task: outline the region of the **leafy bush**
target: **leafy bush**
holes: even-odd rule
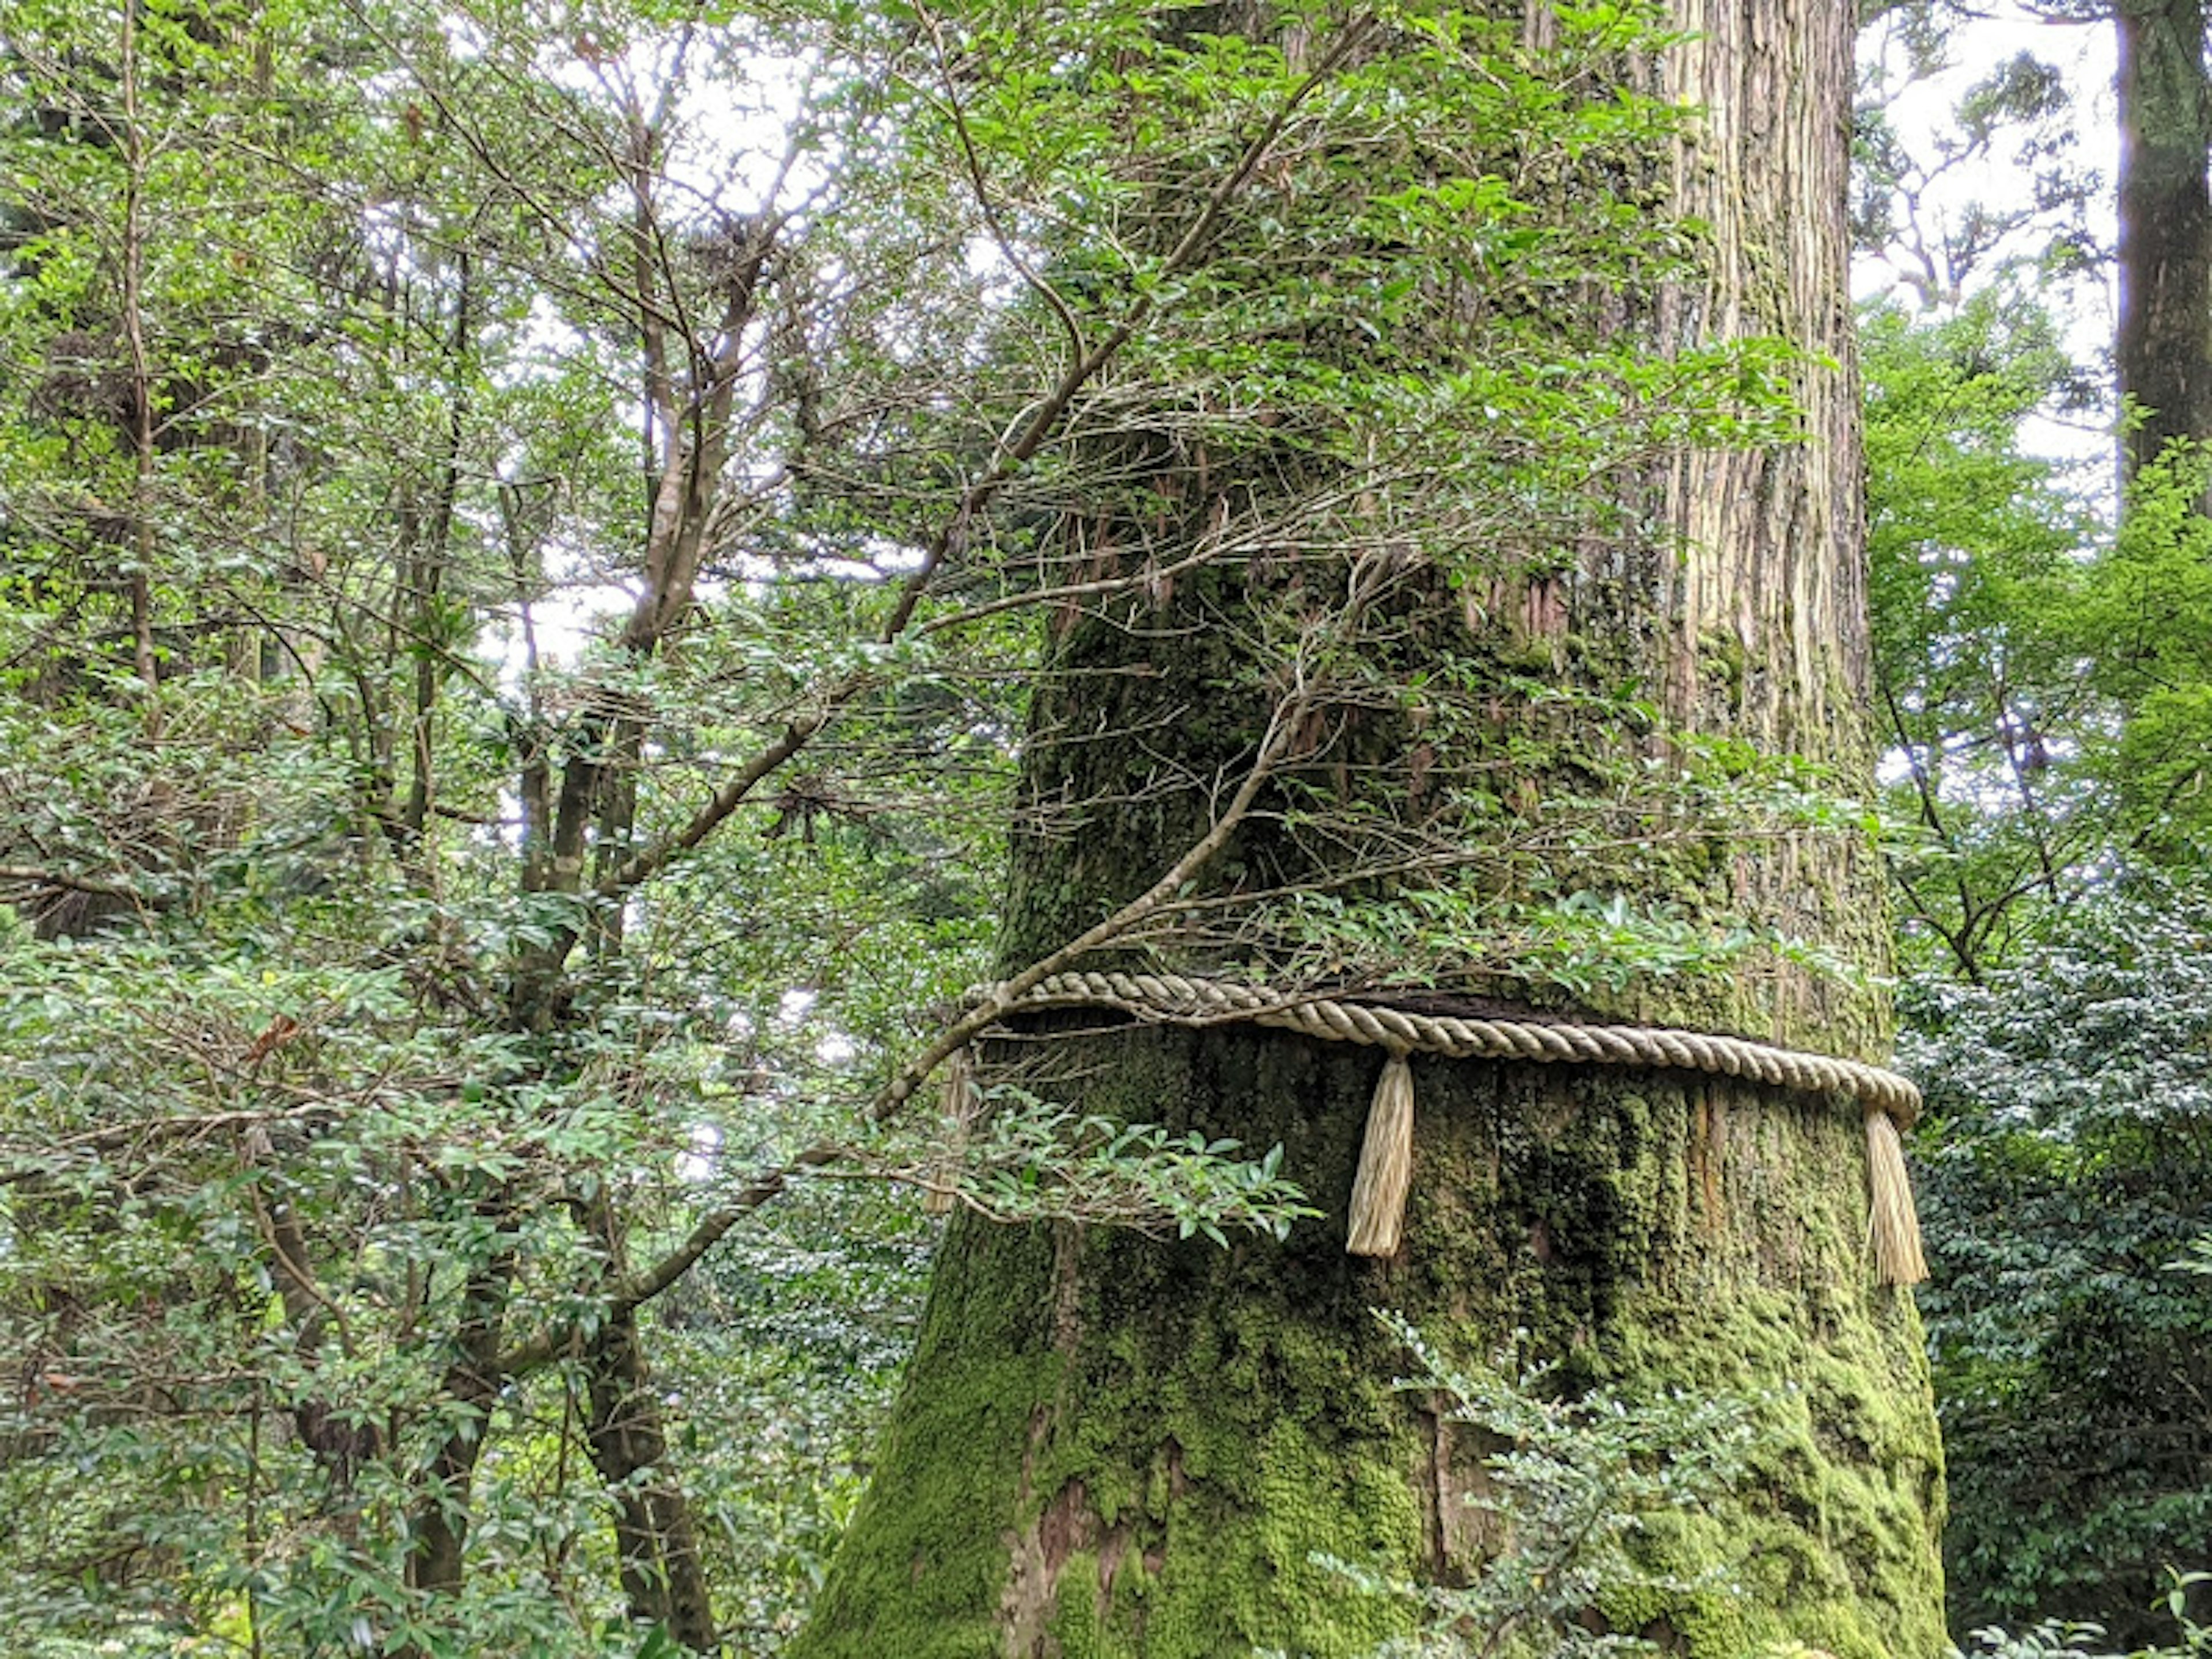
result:
[[[1907,988],[1903,1062],[1925,1085],[1929,1109],[1917,1143],[1933,1281],[1923,1292],[1948,1453],[1952,1511],[1946,1547],[1953,1628],[2030,1619],[2104,1620],[2119,1641],[2151,1638],[2150,1603],[2168,1595],[2165,1570],[2212,1536],[2212,1431],[2202,1407],[2212,1378],[2212,1280],[2169,1270],[2212,1215],[2212,898],[2142,884],[2081,902],[2051,919],[2037,943],[1980,986],[1923,981]]]
[[[1971,1635],[1972,1659],[2123,1659],[2120,1656],[2104,1651],[2100,1645],[2106,1632],[2095,1623],[2068,1623],[2051,1619],[2021,1633],[2010,1633],[1997,1628],[1978,1629]],[[2163,1604],[2179,1637],[2179,1644],[2141,1648],[2132,1651],[2124,1659],[2192,1659],[2212,1651],[2212,1626],[2197,1622],[2189,1615],[2189,1600],[2192,1589],[2212,1581],[2212,1574],[2170,1573],[2171,1586]],[[1966,1659],[1955,1649],[1952,1659]]]

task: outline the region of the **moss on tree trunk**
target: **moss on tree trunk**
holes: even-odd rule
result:
[[[1317,1550],[1449,1582],[1492,1545],[1464,1498],[1481,1485],[1480,1454],[1390,1382],[1405,1364],[1369,1310],[1394,1307],[1452,1346],[1485,1352],[1519,1326],[1583,1377],[1653,1387],[1779,1390],[1761,1413],[1777,1431],[1742,1500],[1719,1521],[1685,1520],[1657,1540],[1667,1560],[1687,1568],[1735,1562],[1745,1595],[1629,1601],[1604,1609],[1619,1627],[1673,1635],[1684,1652],[1737,1656],[1786,1637],[1854,1656],[1932,1655],[1942,1646],[1934,1531],[1941,1473],[1917,1322],[1902,1291],[1873,1287],[1864,1259],[1863,1139],[1850,1110],[1732,1084],[1416,1060],[1419,1139],[1406,1253],[1382,1264],[1346,1256],[1341,1218],[1377,1060],[1372,1053],[1252,1030],[1070,1037],[1054,1049],[1093,1077],[1084,1105],[1285,1146],[1285,1164],[1335,1218],[1299,1229],[1290,1243],[1160,1244],[1103,1231],[957,1223],[941,1254],[914,1375],[803,1654],[1211,1658],[1267,1644],[1316,1656],[1360,1656],[1395,1632],[1396,1614],[1310,1560]]]
[[[1463,1498],[1483,1483],[1481,1450],[1391,1382],[1405,1364],[1370,1310],[1394,1308],[1454,1351],[1486,1357],[1521,1328],[1575,1380],[1759,1394],[1771,1433],[1748,1487],[1713,1518],[1674,1518],[1648,1540],[1666,1564],[1733,1563],[1743,1595],[1621,1593],[1602,1616],[1703,1659],[1734,1659],[1791,1638],[1848,1659],[1917,1659],[1942,1651],[1941,1460],[1919,1327],[1908,1295],[1876,1284],[1867,1248],[1866,1143],[1854,1107],[1716,1079],[1417,1059],[1414,1168],[1405,1249],[1386,1263],[1346,1256],[1345,1212],[1380,1054],[1249,1028],[1099,1030],[1099,1020],[1056,1015],[985,1056],[1082,1110],[1285,1147],[1284,1168],[1328,1214],[1285,1243],[1164,1243],[1094,1230],[954,1222],[940,1254],[918,1352],[872,1482],[797,1653],[804,1659],[1091,1659],[1370,1652],[1405,1616],[1313,1563],[1316,1551],[1449,1583],[1499,1547]],[[1843,216],[1851,15],[1833,0],[1687,0],[1665,89],[1705,112],[1674,163],[1674,195],[1709,226],[1709,280],[1672,289],[1641,324],[1664,345],[1771,332],[1814,353],[1795,386],[1805,436],[1790,446],[1680,457],[1622,484],[1643,529],[1586,536],[1568,561],[1500,562],[1486,593],[1436,589],[1384,616],[1374,659],[1471,685],[1459,755],[1436,756],[1416,710],[1372,703],[1343,711],[1207,872],[1225,895],[1328,874],[1334,845],[1291,822],[1292,805],[1329,793],[1390,799],[1406,823],[1436,778],[1458,769],[1525,816],[1547,795],[1581,791],[1626,740],[1527,691],[1528,682],[1652,687],[1668,732],[1723,735],[1866,778],[1864,592]],[[1296,580],[1255,564],[1186,576],[1173,593],[1067,628],[1036,707],[1007,920],[1009,964],[1035,961],[1140,891],[1204,830],[1273,706],[1255,595],[1294,604]],[[1876,971],[1886,963],[1883,875],[1869,851],[1833,834],[1731,837],[1725,825],[1588,874],[1701,915],[1768,924]],[[1880,994],[1772,959],[1717,981],[1638,986],[1605,1012],[1879,1058],[1888,1036]],[[1234,959],[1219,932],[1178,959],[1204,970]],[[1179,501],[1200,526],[1211,511],[1203,466]]]

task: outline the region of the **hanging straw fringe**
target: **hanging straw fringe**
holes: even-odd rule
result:
[[[1413,1103],[1413,1088],[1407,1054],[1394,1051],[1383,1068],[1370,1109],[1352,1196],[1347,1252],[1356,1255],[1387,1258],[1400,1249],[1411,1172]]]
[[[1929,1275],[1922,1249],[1920,1231],[1898,1127],[1887,1113],[1875,1109],[1865,1114],[1869,1147],[1871,1196],[1870,1230],[1873,1251],[1882,1280],[1892,1285],[1907,1285],[1924,1281]]]
[[[1477,1018],[1431,1013],[1372,1000],[1350,1000],[1171,974],[1067,971],[1023,988],[987,987],[970,994],[971,1007],[990,1006],[994,1017],[1055,1008],[1105,1008],[1140,1018],[1200,1028],[1236,1020],[1389,1050],[1369,1119],[1353,1190],[1348,1249],[1354,1254],[1388,1257],[1401,1247],[1411,1167],[1412,1085],[1407,1055],[1414,1052],[1453,1058],[1677,1069],[1747,1079],[1811,1094],[1851,1096],[1865,1109],[1869,1151],[1872,1249],[1885,1282],[1911,1285],[1928,1278],[1900,1137],[1919,1115],[1921,1091],[1909,1079],[1875,1065],[1690,1030],[1548,1018]],[[933,1214],[952,1207],[951,1187],[978,1102],[965,1050],[953,1056],[946,1074],[946,1109],[953,1131],[925,1201]],[[901,1079],[891,1098],[902,1101],[924,1074]],[[971,1013],[969,1030],[984,1024]]]
[[[948,1213],[954,1206],[954,1194],[975,1114],[977,1096],[970,1048],[963,1046],[949,1056],[945,1063],[941,1110],[945,1121],[946,1142],[932,1167],[930,1184],[924,1195],[924,1212],[936,1217]]]

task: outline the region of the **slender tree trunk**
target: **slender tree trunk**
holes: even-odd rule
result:
[[[464,447],[470,418],[471,356],[476,348],[475,268],[465,246],[454,257],[452,328],[443,348],[447,376],[446,421],[428,513],[410,521],[403,538],[404,604],[411,613],[415,661],[414,688],[408,738],[410,781],[405,801],[396,808],[398,828],[395,841],[416,885],[426,886],[424,841],[435,798],[435,734],[441,696],[450,665],[446,653],[454,646],[443,620],[444,589],[451,562]]]
[[[611,1318],[587,1354],[591,1449],[595,1468],[617,1500],[616,1534],[622,1582],[633,1619],[665,1629],[672,1639],[692,1652],[712,1653],[717,1647],[709,1592],[687,1499],[669,1469],[659,1400],[653,1394],[637,1329],[639,1315],[632,1309]]]
[[[679,401],[659,336],[649,338],[653,399],[668,399],[659,473],[641,557],[642,588],[620,641],[626,658],[640,665],[653,657],[691,605],[708,523],[722,488],[745,330],[769,252],[765,237],[744,251],[728,282],[719,354],[699,360]],[[685,1495],[656,1468],[665,1455],[658,1407],[647,1394],[634,1310],[617,1316],[591,1352],[593,1455],[623,1510],[616,1529],[631,1608],[694,1650],[711,1650],[714,1629]],[[410,1521],[409,1583],[419,1590],[451,1594],[464,1583],[471,1487],[489,1412],[507,1376],[500,1364],[517,1262],[507,1243],[519,1213],[517,1194],[501,1188],[481,1202],[480,1217],[502,1236],[466,1289],[444,1391],[457,1409],[471,1415],[438,1448]],[[626,844],[632,825],[640,736],[637,722],[615,708],[589,710],[557,778],[541,752],[526,754],[517,783],[524,807],[522,890],[583,896],[595,858],[601,872]],[[579,925],[517,950],[509,964],[506,1023],[518,1036],[554,1039],[572,1018],[583,984],[571,973],[569,956],[586,930]],[[430,799],[428,735],[438,679],[434,673],[417,679],[416,782],[407,822],[418,835]],[[639,224],[651,227],[652,129],[640,126]],[[441,550],[452,524],[450,489],[434,507],[431,549]],[[659,297],[651,265],[639,268],[641,310],[657,316]],[[592,939],[610,953],[620,947],[620,921],[597,924]],[[418,566],[417,602],[435,603],[434,565]],[[604,1212],[601,1240],[618,1255],[619,1218]],[[458,349],[470,311],[465,264],[454,340]]]
[[[131,568],[127,578],[134,665],[144,699],[146,728],[149,739],[161,736],[160,672],[153,627],[154,489],[155,462],[155,385],[147,330],[144,286],[147,234],[144,202],[149,143],[139,101],[141,58],[137,15],[135,7],[125,7],[120,45],[119,87],[122,101],[121,146],[126,173],[122,255],[123,324],[130,363],[131,440],[134,466],[131,515]]]
[[[469,1271],[453,1337],[453,1351],[441,1392],[452,1417],[446,1432],[416,1481],[408,1519],[407,1584],[433,1598],[457,1595],[465,1583],[473,1478],[502,1380],[497,1361],[517,1264],[512,1243],[513,1193],[501,1191],[486,1196],[477,1206],[480,1219],[506,1235],[492,1243],[484,1261]]]
[[[1108,1030],[1073,1014],[1024,1024],[1026,1081],[1085,1110],[1271,1146],[1328,1217],[1274,1243],[1173,1244],[1061,1225],[1005,1228],[956,1218],[939,1255],[920,1344],[872,1483],[798,1651],[805,1658],[1243,1655],[1256,1647],[1352,1659],[1401,1630],[1402,1610],[1352,1594],[1316,1553],[1450,1583],[1498,1547],[1466,1498],[1483,1487],[1482,1451],[1390,1385],[1404,1367],[1370,1310],[1394,1308],[1455,1349],[1486,1357],[1522,1328],[1575,1377],[1697,1390],[1768,1391],[1776,1440],[1745,1492],[1717,1520],[1684,1516],[1647,1534],[1654,1561],[1687,1573],[1735,1561],[1741,1600],[1695,1592],[1601,1598],[1604,1620],[1680,1652],[1731,1659],[1792,1638],[1847,1659],[1914,1659],[1942,1650],[1940,1454],[1917,1319],[1907,1293],[1877,1284],[1867,1250],[1865,1143],[1855,1109],[1718,1079],[1418,1059],[1414,1170],[1405,1248],[1385,1262],[1347,1256],[1344,1216],[1378,1064],[1374,1053],[1244,1027]],[[1814,757],[1863,785],[1870,767],[1856,410],[1845,283],[1845,138],[1853,16],[1835,0],[1685,0],[1665,90],[1705,112],[1673,180],[1681,204],[1711,227],[1709,280],[1668,294],[1650,322],[1662,345],[1771,332],[1828,358],[1801,371],[1805,439],[1784,448],[1679,456],[1662,479],[1623,484],[1657,529],[1586,537],[1573,563],[1505,570],[1489,593],[1400,596],[1389,652],[1484,685],[1502,791],[1528,803],[1575,791],[1590,753],[1618,740],[1527,697],[1528,676],[1656,687],[1673,726]],[[1139,891],[1205,830],[1228,782],[1252,764],[1272,703],[1250,660],[1253,573],[1200,570],[1166,599],[1067,627],[1034,713],[1024,824],[1057,812],[1051,833],[1018,834],[1006,930],[1009,963],[1034,961]],[[1884,877],[1872,855],[1833,836],[1731,839],[1720,826],[1697,848],[1652,848],[1640,877],[1648,894],[1777,927],[1876,971],[1886,963]],[[1640,988],[1610,1012],[1878,1058],[1889,1032],[1878,994],[1778,963],[1716,988]],[[1303,805],[1336,773],[1418,799],[1431,759],[1419,721],[1369,708],[1292,762]],[[1286,817],[1263,811],[1237,832],[1212,869],[1217,889],[1312,878],[1317,854]]]
[[[2207,146],[2212,139],[2212,80],[2206,65],[2205,19],[2202,0],[2120,0],[2116,9],[2118,49],[2117,89],[2121,143],[2118,183],[2119,303],[2116,349],[2120,393],[2142,410],[2142,422],[2124,442],[2123,473],[2129,477],[2176,440],[2203,441],[2212,434],[2212,196],[2207,187]]]
[[[611,1309],[583,1353],[588,1439],[594,1466],[617,1505],[614,1529],[620,1577],[633,1620],[662,1629],[678,1644],[692,1652],[712,1653],[718,1644],[710,1593],[688,1497],[670,1467],[660,1401],[652,1389],[637,1307],[619,1305]],[[580,1210],[580,1218],[605,1255],[611,1278],[627,1273],[626,1219],[613,1198],[604,1194]],[[610,830],[618,839],[627,835],[633,801],[620,791],[610,807]],[[619,934],[609,936],[608,949],[618,948]]]

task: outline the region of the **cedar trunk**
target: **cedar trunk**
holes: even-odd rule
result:
[[[2118,54],[2116,85],[2121,143],[2118,187],[2119,309],[2115,342],[2120,392],[2142,410],[2141,424],[2126,439],[2124,471],[2130,477],[2175,440],[2201,441],[2212,435],[2212,193],[2207,185],[2207,144],[2212,138],[2212,79],[2205,61],[2205,18],[2202,0],[2121,0],[2116,9]]]
[[[1363,1655],[1400,1630],[1401,1613],[1313,1564],[1316,1551],[1449,1583],[1498,1544],[1463,1498],[1483,1485],[1482,1449],[1390,1385],[1405,1366],[1370,1311],[1393,1307],[1456,1351],[1486,1356],[1520,1328],[1577,1376],[1624,1385],[1775,1392],[1765,1411],[1777,1431],[1748,1489],[1720,1520],[1683,1517],[1650,1537],[1658,1557],[1686,1571],[1735,1560],[1743,1596],[1622,1595],[1601,1610],[1609,1624],[1715,1659],[1794,1638],[1845,1659],[1917,1659],[1942,1650],[1941,1461],[1918,1323],[1908,1294],[1877,1284],[1868,1254],[1865,1143],[1855,1109],[1717,1079],[1418,1059],[1414,1174],[1405,1249],[1382,1263],[1346,1255],[1346,1206],[1380,1056],[1255,1028],[1118,1030],[1073,1015],[1028,1022],[1012,1051],[1086,1110],[1285,1147],[1285,1168],[1328,1213],[1284,1243],[1167,1244],[1103,1231],[954,1221],[939,1255],[920,1345],[873,1480],[798,1651],[807,1659],[994,1656]],[[1825,358],[1802,371],[1803,441],[1760,452],[1681,456],[1656,486],[1657,532],[1588,538],[1575,568],[1510,576],[1477,614],[1441,594],[1399,632],[1476,672],[1486,663],[1657,686],[1673,724],[1816,758],[1863,783],[1865,626],[1843,208],[1852,14],[1833,0],[1686,0],[1668,88],[1705,112],[1675,168],[1678,198],[1711,227],[1710,276],[1659,307],[1661,342],[1779,333]],[[1234,778],[1267,711],[1221,658],[1249,634],[1204,624],[1235,611],[1230,572],[1190,580],[1147,627],[1073,626],[1037,702],[1027,781],[1032,806],[1083,802],[1078,831],[1017,836],[1007,959],[1034,961],[1145,888],[1205,830],[1215,795],[1162,789],[1161,777]],[[1875,858],[1838,838],[1729,841],[1649,860],[1647,891],[1780,927],[1877,971],[1884,964],[1884,878]],[[1878,1059],[1888,1034],[1879,996],[1777,965],[1688,995],[1647,987],[1614,1012]],[[1571,778],[1576,733],[1515,700],[1502,676],[1494,720],[1528,761],[1516,789],[1536,796]],[[1278,879],[1312,854],[1272,820],[1242,830],[1212,873]],[[1356,771],[1417,787],[1428,764],[1415,729],[1361,743]]]

